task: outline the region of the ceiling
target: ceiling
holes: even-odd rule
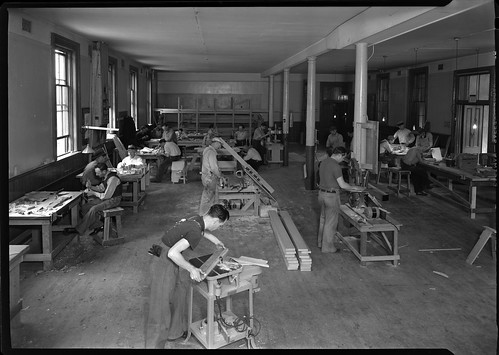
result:
[[[454,0],[444,7],[390,7],[380,6],[362,7],[326,6],[272,7],[110,7],[23,8],[25,13],[36,18],[42,18],[55,25],[68,29],[93,41],[104,41],[111,48],[126,55],[140,63],[155,70],[177,72],[234,73],[258,73],[264,76],[281,72],[286,67],[293,73],[308,73],[307,57],[316,57],[316,74],[353,73],[355,68],[355,43],[368,43],[368,67],[369,71],[406,67],[421,63],[455,58],[456,54],[463,56],[494,52],[495,48],[494,31],[494,2],[490,0]]]

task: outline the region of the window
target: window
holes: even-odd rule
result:
[[[146,104],[147,116],[147,123],[151,124],[152,122],[152,73],[149,69],[146,71],[147,83],[147,100]]]
[[[53,74],[55,87],[55,108],[54,112],[55,118],[55,134],[56,140],[55,145],[56,157],[58,158],[77,150],[77,131],[78,94],[77,90],[78,86],[77,79],[78,81],[77,73],[79,73],[78,65],[79,51],[79,44],[53,33],[52,36],[52,44],[54,60]]]
[[[377,105],[377,114],[376,119],[380,124],[387,125],[388,123],[389,90],[389,73],[384,74],[377,75],[377,96],[378,100]]]
[[[108,128],[117,128],[116,99],[116,87],[117,89],[116,80],[116,75],[117,61],[115,58],[109,57],[108,62],[108,84],[107,91],[109,111],[109,119]],[[111,139],[115,132],[111,131],[107,138]]]
[[[138,94],[137,96],[138,80],[138,72],[137,68],[130,66],[130,112],[135,122],[136,126],[137,126],[137,100]]]
[[[423,127],[426,121],[427,95],[427,89],[428,67],[411,69],[409,73],[409,85],[410,90],[409,95],[409,109],[408,118],[406,126],[410,129],[416,129],[419,127]]]

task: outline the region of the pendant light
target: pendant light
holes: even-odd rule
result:
[[[455,70],[458,70],[458,43],[460,39],[459,37],[454,37],[455,43],[455,68],[456,66]]]

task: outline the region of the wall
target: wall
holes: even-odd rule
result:
[[[44,20],[33,18],[25,13],[20,9],[10,9],[9,13],[8,36],[8,140],[9,178],[55,162],[53,109],[54,95],[52,73],[51,33],[54,32],[80,44],[80,84],[79,97],[81,109],[90,106],[90,93],[91,63],[88,49],[94,39],[84,38]],[[146,123],[146,86],[145,82],[146,72],[139,64],[110,49],[109,54],[118,59],[118,111],[129,111],[129,79],[128,68],[131,63],[139,69],[139,121]],[[22,17],[32,22],[32,33],[21,31]],[[82,124],[83,119],[78,111],[77,131]],[[82,149],[81,136],[77,146]]]

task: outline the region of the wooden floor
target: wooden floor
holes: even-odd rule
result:
[[[229,249],[229,255],[254,257],[269,260],[270,268],[264,269],[259,279],[261,291],[254,296],[255,317],[262,327],[254,340],[258,348],[405,349],[447,349],[456,354],[497,354],[496,264],[491,258],[490,242],[471,266],[465,260],[485,225],[495,228],[495,215],[480,215],[473,221],[463,209],[430,195],[397,198],[393,193],[382,205],[403,225],[399,235],[401,263],[396,268],[389,262],[370,262],[364,268],[344,244],[338,254],[322,254],[316,244],[319,214],[316,191],[305,190],[303,178],[304,148],[291,144],[288,167],[263,166],[260,174],[275,190],[274,195],[281,209],[289,212],[311,251],[312,272],[288,271],[268,219],[252,216],[231,218],[223,228],[215,232]],[[22,263],[21,283],[24,308],[12,323],[12,346],[23,348],[143,348],[150,279],[148,249],[174,221],[197,211],[202,189],[199,175],[197,171],[190,173],[188,184],[151,183],[148,194],[137,215],[127,208],[123,221],[126,244],[108,247],[99,246],[90,238],[82,238],[80,245],[74,239],[56,259],[54,271],[43,272],[40,263]],[[234,312],[242,316],[248,311],[247,295],[237,295],[234,300]],[[195,297],[194,317],[200,319],[207,306],[200,297]],[[171,345],[176,348],[201,349],[201,344],[192,337],[187,345]],[[246,342],[242,340],[231,344],[227,348],[246,349]],[[432,249],[461,248],[455,251],[422,252],[418,249]],[[211,245],[203,241],[198,252],[212,252]],[[486,196],[488,201],[495,204],[495,190]],[[446,274],[448,278],[437,275],[434,271]]]

